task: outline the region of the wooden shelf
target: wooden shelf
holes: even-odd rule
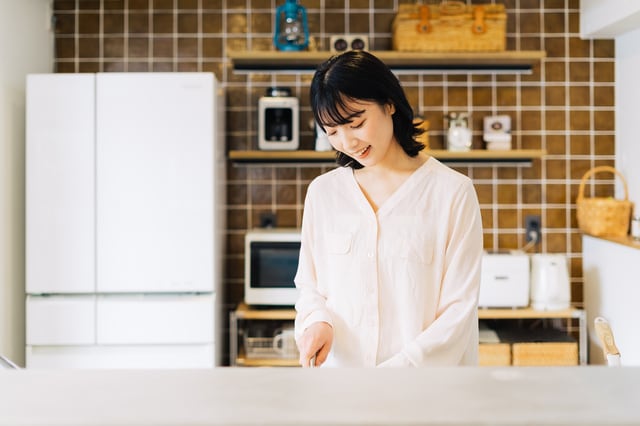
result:
[[[530,72],[534,65],[547,56],[545,51],[521,51],[446,53],[383,51],[382,51],[371,51],[395,71],[426,72],[442,72],[451,71],[474,72]],[[294,52],[266,51],[232,51],[227,55],[232,61],[234,71],[239,72],[314,71],[318,65],[330,57],[333,53],[326,51],[308,52],[310,51]]]
[[[494,163],[531,163],[532,159],[541,158],[547,153],[543,150],[507,150],[503,151],[475,150],[460,152],[444,150],[428,150],[427,153],[437,159],[447,163],[477,163],[481,162]],[[291,151],[231,150],[229,154],[229,159],[236,163],[335,163],[335,151],[324,151],[302,150]]]
[[[269,358],[247,358],[242,347],[238,343],[238,321],[243,320],[294,320],[296,312],[293,308],[258,309],[242,303],[230,314],[230,326],[231,342],[230,353],[232,365],[245,366],[265,366],[294,367],[298,366],[298,359]],[[586,313],[583,309],[571,308],[553,311],[542,311],[529,307],[512,309],[504,308],[478,308],[478,320],[507,320],[530,319],[576,319],[579,323],[578,331],[579,337],[579,360],[581,365],[585,365],[587,361],[587,336]]]
[[[563,318],[580,318],[583,314],[582,310],[570,308],[568,309],[552,311],[546,311],[536,310],[529,307],[527,308],[508,309],[486,308],[482,308],[478,309],[478,315],[479,319],[540,319]]]
[[[239,303],[235,312],[236,319],[251,320],[294,320],[296,311],[292,308],[260,308],[250,307],[244,303]]]
[[[299,367],[300,365],[298,359],[269,358],[246,358],[244,354],[240,354],[236,359],[236,365],[246,367]]]

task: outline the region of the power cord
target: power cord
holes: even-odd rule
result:
[[[534,246],[538,244],[540,238],[540,234],[537,230],[531,229],[528,233],[529,240],[527,244],[521,249],[524,253],[530,249]]]

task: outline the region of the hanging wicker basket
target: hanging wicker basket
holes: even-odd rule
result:
[[[579,229],[588,234],[596,236],[625,236],[628,232],[632,207],[632,203],[628,200],[628,193],[627,184],[622,174],[613,167],[605,166],[599,166],[591,169],[584,174],[581,181],[578,194],[576,201],[577,209],[577,219]],[[585,182],[589,177],[598,172],[611,172],[620,178],[623,184],[624,190],[624,200],[619,200],[609,197],[602,197],[584,198],[584,192]]]

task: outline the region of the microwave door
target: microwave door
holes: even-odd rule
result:
[[[300,241],[252,241],[248,246],[248,262],[246,271],[245,302],[251,305],[277,305],[281,306],[294,305],[297,298],[297,290],[294,282],[294,278],[297,271],[300,248]]]

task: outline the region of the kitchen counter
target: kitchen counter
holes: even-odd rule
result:
[[[617,237],[613,236],[601,236],[597,237],[586,234],[583,236],[598,239],[615,243],[625,246],[637,249],[640,249],[640,240],[636,240],[629,235],[621,236]]]
[[[640,367],[593,367],[507,368],[470,367],[407,369],[356,369],[224,368],[201,370],[0,370],[0,425],[252,425],[323,425],[338,424],[397,425],[415,424],[479,425],[603,425],[640,424],[640,413],[637,403],[640,392]]]

